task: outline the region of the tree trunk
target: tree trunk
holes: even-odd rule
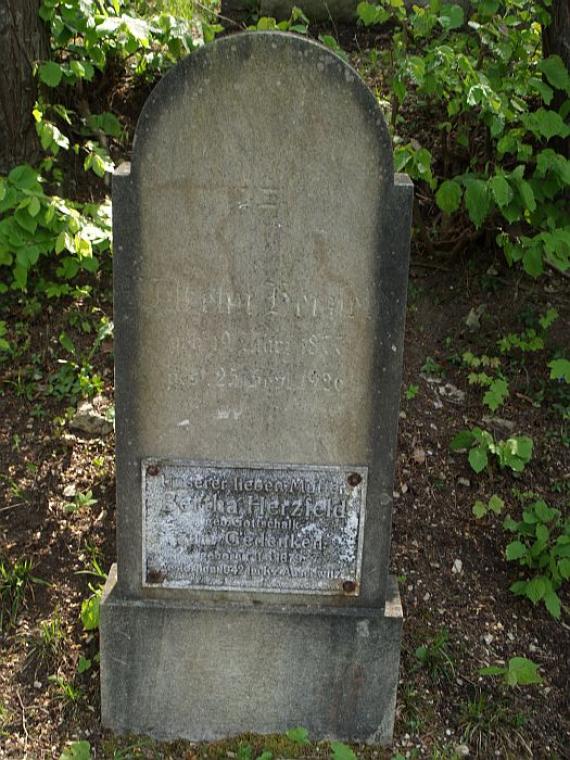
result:
[[[40,0],[0,0],[0,174],[6,173],[15,165],[25,162],[34,163],[40,156],[40,149],[35,130],[32,113],[37,94],[37,87],[33,72],[33,64],[39,60],[48,58],[49,52],[49,40],[47,30],[38,14]]]
[[[554,0],[551,6],[548,10],[551,16],[551,22],[548,26],[543,28],[542,36],[543,50],[543,57],[546,58],[551,55],[559,55],[570,72],[570,0]],[[554,97],[549,107],[556,110],[560,109],[567,97],[565,93],[559,90],[555,90]],[[556,138],[556,149],[568,157],[570,153],[570,139]]]

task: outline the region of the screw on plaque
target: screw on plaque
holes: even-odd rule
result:
[[[351,487],[355,487],[359,485],[362,481],[362,477],[359,473],[355,472],[354,472],[349,475],[347,479],[348,483]]]
[[[349,594],[354,593],[356,590],[356,583],[353,581],[349,580],[345,580],[342,584],[342,588],[344,593]]]
[[[147,475],[152,476],[157,476],[160,472],[160,468],[158,465],[154,464],[155,465],[149,465],[146,470]]]
[[[161,570],[153,568],[149,568],[147,571],[147,583],[155,584],[163,582],[166,578],[166,573]]]

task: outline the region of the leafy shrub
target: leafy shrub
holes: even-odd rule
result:
[[[550,614],[556,619],[560,619],[561,609],[560,600],[557,592],[565,581],[570,578],[570,518],[562,518],[560,511],[550,507],[542,500],[536,500],[523,511],[522,520],[518,521],[509,516],[505,519],[504,529],[515,534],[516,538],[506,547],[506,557],[508,561],[517,561],[521,567],[530,569],[532,578],[517,581],[509,587],[513,593],[526,597],[535,605],[542,600]]]
[[[531,660],[523,657],[513,657],[508,661],[507,665],[499,666],[491,666],[480,669],[480,674],[486,676],[501,676],[504,682],[510,686],[537,684],[542,683],[542,679],[538,671],[538,665]]]
[[[57,296],[72,292],[71,283],[81,271],[93,273],[99,268],[101,256],[110,249],[111,226],[110,221],[110,204],[80,204],[44,193],[44,180],[39,171],[28,165],[22,165],[13,169],[5,179],[0,178],[0,278],[0,293],[9,289],[26,290],[30,271],[35,269],[37,276],[37,287],[49,296]],[[49,260],[54,266],[45,268],[41,265]]]
[[[548,25],[550,0],[472,0],[466,15],[463,7],[432,0],[427,5],[413,4],[408,8],[399,0],[382,0],[376,5],[361,1],[357,9],[360,21],[365,27],[389,21],[396,27],[390,43],[380,54],[391,99],[391,124],[396,136],[395,162],[397,170],[404,170],[421,183],[441,212],[435,244],[427,227],[421,233],[428,245],[451,246],[452,251],[460,251],[484,229],[499,231],[496,240],[510,265],[518,261],[533,278],[541,274],[546,264],[565,271],[570,264],[570,219],[565,198],[570,181],[570,162],[557,149],[553,139],[565,139],[570,133],[567,121],[570,104],[566,99],[559,112],[552,106],[556,89],[570,96],[570,76],[559,56],[541,57],[541,25]],[[432,127],[433,154],[414,137],[413,141],[399,132],[409,120],[410,109]]]
[[[531,438],[526,436],[514,436],[502,441],[496,441],[490,432],[475,427],[470,430],[460,431],[451,442],[450,448],[454,451],[468,450],[468,460],[471,467],[477,474],[488,468],[490,463],[489,458],[493,457],[498,463],[501,469],[508,468],[515,472],[522,472],[532,456],[533,442]]]

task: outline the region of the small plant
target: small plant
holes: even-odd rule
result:
[[[33,584],[41,584],[46,582],[32,575],[32,560],[18,560],[12,567],[6,561],[0,560],[0,632],[14,625],[20,610],[25,603],[25,598],[29,591],[33,594]]]
[[[509,686],[540,684],[544,681],[538,672],[538,665],[531,660],[523,657],[512,657],[506,665],[484,667],[478,672],[483,676],[500,676],[505,684]]]
[[[63,675],[52,675],[47,678],[49,682],[55,685],[58,697],[69,705],[75,707],[80,700],[82,699],[83,695],[82,691],[71,682],[66,679]]]
[[[516,521],[509,515],[505,520],[504,529],[515,534],[517,538],[508,544],[506,551],[506,560],[518,562],[521,567],[530,569],[532,577],[526,580],[517,580],[509,589],[517,595],[525,596],[535,605],[542,600],[548,612],[555,618],[559,620],[561,612],[560,599],[557,592],[565,581],[570,578],[570,518],[562,519],[560,511],[550,507],[542,500],[536,500],[523,511],[522,520]]]
[[[444,367],[432,358],[433,357],[427,356],[420,370],[424,375],[435,377],[443,377],[445,373]]]
[[[330,745],[332,752],[332,760],[357,760],[357,757],[353,750],[347,745],[342,742],[338,741],[332,741]]]
[[[56,614],[50,619],[40,623],[38,634],[31,639],[29,652],[26,665],[33,665],[36,674],[40,668],[46,668],[60,660],[64,652],[65,636],[65,632],[62,626],[61,618]]]
[[[453,661],[448,648],[449,636],[447,630],[443,629],[425,644],[418,647],[415,651],[415,655],[422,667],[426,668],[432,678],[436,679],[442,676],[446,678],[450,678],[454,677],[455,670]]]
[[[70,743],[61,754],[59,760],[91,760],[92,756],[90,743],[84,740],[83,740]]]
[[[528,752],[528,747],[519,729],[525,724],[525,717],[519,713],[513,713],[512,709],[501,701],[497,702],[496,695],[488,696],[480,692],[475,698],[469,700],[461,706],[459,718],[459,726],[462,732],[462,741],[475,749],[476,757],[491,757],[498,748],[504,748],[504,754],[511,757],[514,752],[524,749],[531,758],[533,753]]]
[[[474,504],[472,509],[474,516],[478,519],[485,517],[489,512],[493,512],[495,515],[499,515],[504,509],[504,502],[500,497],[495,494],[493,494],[487,503],[480,500],[477,500]]]
[[[532,457],[533,445],[532,438],[525,436],[514,436],[502,441],[496,441],[488,431],[476,427],[469,430],[462,430],[455,436],[450,445],[451,450],[455,451],[468,450],[468,458],[471,468],[478,474],[489,467],[489,460],[490,456],[495,458],[501,469],[508,468],[515,472],[522,472]]]
[[[97,500],[93,498],[92,490],[89,490],[84,493],[79,492],[75,496],[73,502],[65,504],[64,509],[66,513],[74,513],[82,509],[82,508],[91,506],[97,503]]]
[[[406,390],[405,392],[405,396],[407,400],[411,400],[415,398],[417,395],[419,391],[419,387],[418,385],[410,384]]]
[[[300,745],[304,745],[309,744],[309,735],[308,730],[302,727],[296,727],[288,730],[285,735],[288,739],[293,742]]]
[[[88,587],[91,592],[90,596],[82,601],[80,616],[81,621],[85,631],[97,630],[99,628],[100,614],[100,601],[103,593],[104,583],[100,582],[96,584],[89,583]],[[94,556],[91,561],[92,569],[83,571],[81,573],[95,576],[104,582],[107,576],[99,564],[97,559]]]

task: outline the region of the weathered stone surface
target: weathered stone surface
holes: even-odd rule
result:
[[[329,594],[359,594],[365,516],[367,468],[241,465],[223,463],[209,464],[172,460],[145,459],[142,463],[143,517],[143,586],[161,587],[290,592]]]
[[[137,125],[132,164],[119,168],[113,183],[115,294],[118,568],[101,605],[101,670],[103,723],[120,731],[138,731],[160,737],[214,738],[243,731],[281,731],[301,723],[316,737],[387,742],[391,734],[398,666],[401,613],[388,568],[396,430],[400,387],[412,193],[409,178],[394,174],[390,136],[374,97],[352,69],[323,46],[297,36],[257,32],[224,38],[202,49],[173,69],[152,92]],[[255,482],[255,471],[276,497],[253,504],[229,483],[232,477]],[[288,478],[304,484],[301,505],[286,500],[275,484]],[[305,510],[291,525],[245,525],[245,519],[295,519],[291,509]],[[272,564],[268,555],[246,557],[257,540],[257,549],[281,552]],[[318,480],[327,492],[319,507],[309,492]],[[193,496],[199,477],[208,481],[206,502]]]
[[[360,598],[329,595],[321,603],[383,605],[389,550],[393,468],[401,367],[412,186],[404,176],[394,178],[390,137],[375,100],[354,71],[324,47],[293,35],[256,33],[224,38],[187,58],[163,79],[148,100],[137,127],[132,166],[122,167],[114,179],[118,557],[118,585],[128,594],[142,593],[142,509],[140,460],[148,457],[283,464],[303,462],[320,466],[363,466],[368,468],[367,500],[370,505],[363,545]],[[282,605],[281,593],[272,600]]]
[[[101,411],[92,403],[88,401],[83,401],[78,404],[77,409],[73,417],[70,421],[70,428],[91,435],[97,435],[102,436],[110,434],[113,430],[113,422]]]
[[[391,578],[385,608],[333,609],[325,610],[306,605],[253,607],[240,605],[211,606],[174,602],[166,605],[158,601],[128,599],[116,592],[114,572],[110,573],[101,607],[101,676],[103,724],[119,733],[134,732],[164,739],[182,737],[197,741],[218,739],[244,732],[279,733],[300,725],[307,728],[312,739],[327,738],[385,744],[392,738],[402,621],[402,611],[395,581]]]

